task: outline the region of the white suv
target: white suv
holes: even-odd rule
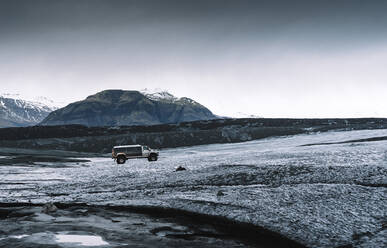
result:
[[[125,163],[127,159],[142,158],[148,158],[148,161],[157,161],[159,153],[158,151],[154,150],[153,150],[147,146],[137,145],[125,145],[123,146],[114,146],[112,150],[112,158],[116,160],[117,164],[123,164]]]

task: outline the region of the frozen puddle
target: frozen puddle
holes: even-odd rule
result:
[[[75,244],[81,246],[101,246],[110,245],[102,239],[102,237],[93,235],[83,235],[63,234],[56,234],[58,235],[55,235],[57,243],[66,243]]]
[[[27,245],[29,243],[33,243],[43,245],[54,245],[56,244],[63,247],[87,247],[110,246],[110,244],[102,239],[102,237],[97,235],[92,234],[74,234],[74,232],[63,232],[57,233],[45,232],[40,233],[36,233],[29,235],[14,235],[6,237],[0,238],[0,240],[13,239],[19,239],[25,241]]]
[[[15,236],[16,235],[12,236],[7,237],[9,238],[18,239],[21,239],[25,237],[28,237],[30,235],[19,235]],[[7,238],[0,238],[0,240],[2,240],[7,239]]]
[[[30,235],[18,235],[16,236],[10,236],[10,238],[21,239],[25,237],[28,237]]]

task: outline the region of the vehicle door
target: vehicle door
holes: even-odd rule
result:
[[[150,148],[146,146],[142,146],[142,156],[144,157],[148,157],[150,153]]]

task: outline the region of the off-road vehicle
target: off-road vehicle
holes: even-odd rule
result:
[[[118,164],[124,164],[128,159],[143,158],[147,158],[149,162],[153,161],[157,161],[159,153],[158,151],[154,150],[153,150],[147,146],[139,145],[124,145],[122,146],[114,146],[112,150],[112,157],[117,163]]]

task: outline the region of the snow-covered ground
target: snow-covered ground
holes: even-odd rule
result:
[[[361,131],[333,132],[272,138],[236,144],[217,144],[161,150],[159,160],[151,163],[144,159],[127,161],[125,165],[117,165],[108,157],[90,158],[91,162],[63,163],[39,163],[33,166],[18,165],[10,166],[0,166],[0,202],[84,202],[100,205],[119,205],[154,206],[179,209],[206,214],[225,217],[236,221],[252,223],[276,232],[310,247],[333,247],[351,244],[356,247],[386,247],[387,243],[386,219],[387,211],[386,187],[387,183],[387,141],[308,146],[301,145],[315,143],[336,142],[382,136],[387,136],[387,130],[365,130]],[[186,167],[186,171],[174,172],[178,166]]]

